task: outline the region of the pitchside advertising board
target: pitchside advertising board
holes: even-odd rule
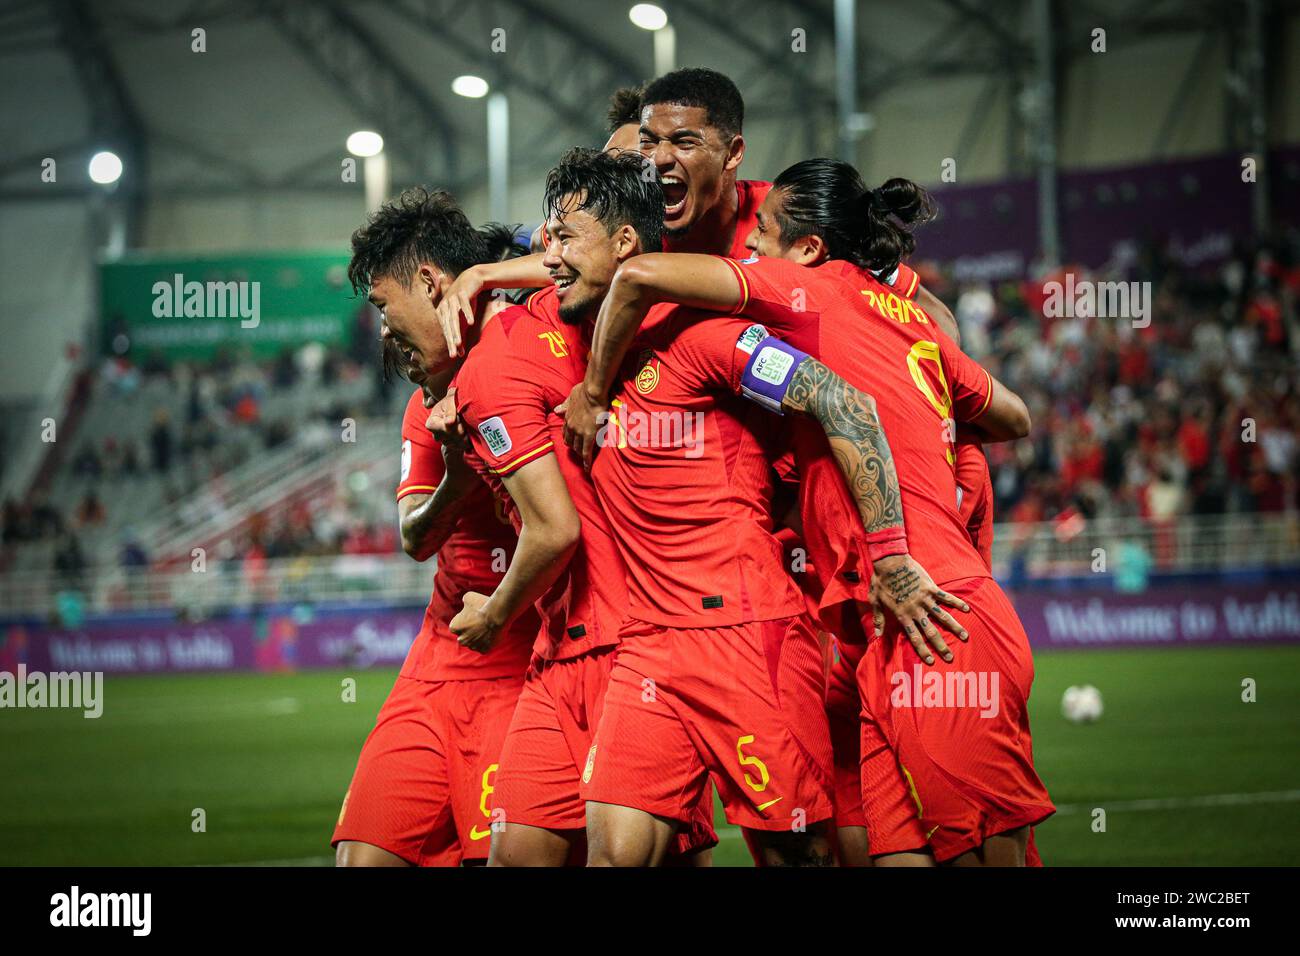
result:
[[[229,671],[279,672],[337,667],[393,667],[401,664],[422,623],[422,610],[415,607],[340,607],[315,611],[300,607],[195,622],[104,616],[65,628],[42,621],[0,618],[0,672],[17,673],[20,664],[29,672],[100,671],[107,673],[172,673]],[[1012,596],[1034,651],[1087,648],[1219,646],[1300,643],[1300,584],[1277,583],[1216,590],[1186,586],[1159,586],[1138,595],[1093,590],[1072,595],[1029,590]]]
[[[348,339],[353,320],[365,302],[353,293],[346,274],[349,257],[345,251],[233,254],[205,257],[130,256],[101,266],[101,307],[102,347],[107,354],[114,354],[114,341],[126,335],[133,355],[141,357],[156,353],[168,360],[203,360],[222,349],[267,358],[308,342],[343,345]]]

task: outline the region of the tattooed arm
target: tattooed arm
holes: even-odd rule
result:
[[[871,396],[851,386],[818,360],[807,356],[795,367],[781,401],[782,407],[815,418],[826,433],[832,452],[857,506],[867,534],[868,549],[873,561],[873,596],[898,619],[907,637],[928,665],[935,661],[926,644],[927,640],[945,661],[952,661],[951,652],[933,622],[937,622],[964,641],[969,635],[940,604],[968,611],[968,604],[937,587],[924,569],[907,554],[900,486],[893,458]],[[877,634],[883,631],[881,618],[877,615]]]

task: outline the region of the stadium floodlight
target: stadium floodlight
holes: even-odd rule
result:
[[[487,96],[487,153],[489,180],[489,205],[490,215],[499,221],[505,221],[508,202],[508,138],[509,116],[507,96],[499,91],[489,96],[490,87],[486,79],[473,75],[460,75],[452,81],[452,92],[464,97],[478,99]]]
[[[88,167],[89,176],[93,182],[102,185],[110,185],[116,183],[121,177],[123,170],[123,164],[118,155],[110,151],[101,151],[94,154],[90,160]]]
[[[637,27],[652,32],[654,45],[654,68],[656,76],[661,76],[675,69],[676,54],[675,31],[668,21],[668,15],[664,9],[655,4],[640,3],[631,7],[628,14],[631,21]]]
[[[382,152],[384,144],[382,136],[376,132],[361,130],[353,133],[347,138],[346,145],[347,150],[353,155],[362,158],[374,156]]]
[[[452,91],[461,96],[478,99],[486,96],[489,91],[489,84],[483,78],[473,75],[463,75],[455,78],[452,83]]]
[[[657,5],[648,3],[639,3],[631,7],[628,14],[632,23],[638,27],[650,31],[657,31],[665,27],[669,21],[666,11]]]

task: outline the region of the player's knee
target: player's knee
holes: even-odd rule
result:
[[[561,833],[535,827],[506,824],[502,829],[493,833],[489,850],[487,865],[491,867],[559,867],[565,865],[571,848],[570,839]]]
[[[629,831],[617,828],[603,828],[593,833],[589,831],[588,866],[625,867],[639,867],[651,865],[654,850],[653,834]]]
[[[804,832],[786,831],[753,831],[753,839],[761,855],[763,865],[778,867],[810,867],[835,865],[829,823],[822,822],[811,826]]]
[[[838,858],[840,866],[872,866],[866,827],[860,826],[846,826],[838,828],[836,835],[838,846]]]
[[[1025,867],[1029,827],[1020,827],[988,838],[983,845],[981,855],[983,865],[987,867]]]
[[[627,867],[649,866],[653,860],[655,848],[655,835],[653,821],[648,815],[630,814],[621,808],[617,810],[589,804],[587,816],[588,866]]]
[[[621,867],[628,868],[650,866],[651,854],[643,843],[627,841],[621,841],[611,844],[591,845],[588,854],[588,866],[597,867]]]

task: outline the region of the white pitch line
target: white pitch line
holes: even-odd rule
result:
[[[220,721],[258,719],[269,717],[291,716],[302,711],[302,703],[296,698],[276,698],[256,701],[236,701],[203,705],[183,710],[172,709],[160,710],[138,706],[114,709],[110,702],[105,708],[104,723],[113,727],[182,723],[211,723]]]
[[[1111,812],[1172,810],[1292,802],[1300,801],[1300,789],[1293,790],[1247,793],[1229,793],[1186,797],[1156,798],[1108,802],[1103,800],[1093,804],[1069,804],[1058,806],[1058,814],[1086,813],[1098,808]]]

